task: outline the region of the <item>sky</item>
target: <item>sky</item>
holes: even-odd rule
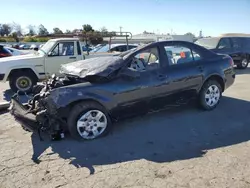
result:
[[[190,32],[198,36],[201,29],[204,36],[216,36],[225,33],[237,32],[238,33],[250,33],[250,0],[13,0],[9,1],[3,0],[0,4],[1,9],[0,14],[0,23],[10,23],[14,22],[20,24],[24,30],[27,30],[27,26],[31,24],[36,26],[43,24],[51,33],[54,27],[58,27],[64,32],[67,28],[71,30],[78,28],[82,28],[82,24],[90,24],[94,29],[98,30],[102,27],[106,27],[110,31],[119,31],[121,26],[123,31],[131,32],[134,34],[138,34],[144,31],[159,33],[159,34],[166,33],[184,34]]]

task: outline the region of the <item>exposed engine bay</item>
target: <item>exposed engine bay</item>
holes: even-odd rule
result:
[[[57,140],[63,138],[64,134],[63,125],[66,125],[66,121],[60,118],[56,111],[53,107],[53,102],[49,99],[50,91],[56,88],[60,87],[74,84],[82,82],[82,80],[75,77],[66,77],[60,79],[54,75],[42,85],[38,85],[34,86],[33,91],[33,97],[25,104],[19,103],[19,94],[17,93],[12,96],[10,108],[9,107],[10,113],[14,116],[17,121],[21,123],[24,129],[30,131],[37,131],[39,135],[41,140],[43,140],[40,133],[45,132],[49,133],[51,140]]]

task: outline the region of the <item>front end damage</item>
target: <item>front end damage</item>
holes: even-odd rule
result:
[[[50,90],[64,85],[58,81],[57,78],[52,78],[48,81],[43,84],[45,85],[40,85],[39,87],[35,88],[36,92],[32,98],[28,103],[23,104],[20,102],[18,93],[13,96],[12,97],[9,109],[10,112],[14,117],[22,126],[26,130],[38,133],[41,140],[43,140],[41,135],[42,131],[48,133],[51,139],[54,140],[63,139],[65,130],[64,129],[66,122],[62,119],[58,113],[58,109],[57,109],[56,105],[50,96]]]

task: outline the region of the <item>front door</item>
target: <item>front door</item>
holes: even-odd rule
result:
[[[45,71],[47,76],[51,75],[55,73],[56,75],[60,75],[59,72],[60,67],[63,63],[64,64],[72,62],[77,61],[77,57],[75,53],[76,49],[74,49],[74,42],[72,41],[68,42],[66,41],[64,42],[60,42],[56,45],[45,59]]]
[[[159,55],[158,47],[153,47],[140,52],[134,56],[131,60],[129,67],[139,72],[140,77],[132,80],[122,78],[118,80],[113,82],[114,93],[114,97],[113,97],[117,104],[117,108],[112,112],[114,117],[123,118],[140,114],[144,114],[150,110],[153,105],[152,104],[156,99],[158,97],[166,93],[167,93],[164,89],[163,85],[167,84],[168,80],[167,75],[167,70],[162,67],[162,59]]]

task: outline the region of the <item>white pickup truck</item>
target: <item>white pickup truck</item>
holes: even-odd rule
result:
[[[60,67],[63,64],[81,60],[83,60],[84,56],[82,50],[79,39],[75,38],[59,38],[49,40],[40,50],[31,54],[1,58],[0,61],[0,81],[4,82],[9,81],[10,88],[15,92],[20,91],[24,93],[28,93],[31,92],[32,88],[37,82],[45,79],[54,73],[58,75]]]

